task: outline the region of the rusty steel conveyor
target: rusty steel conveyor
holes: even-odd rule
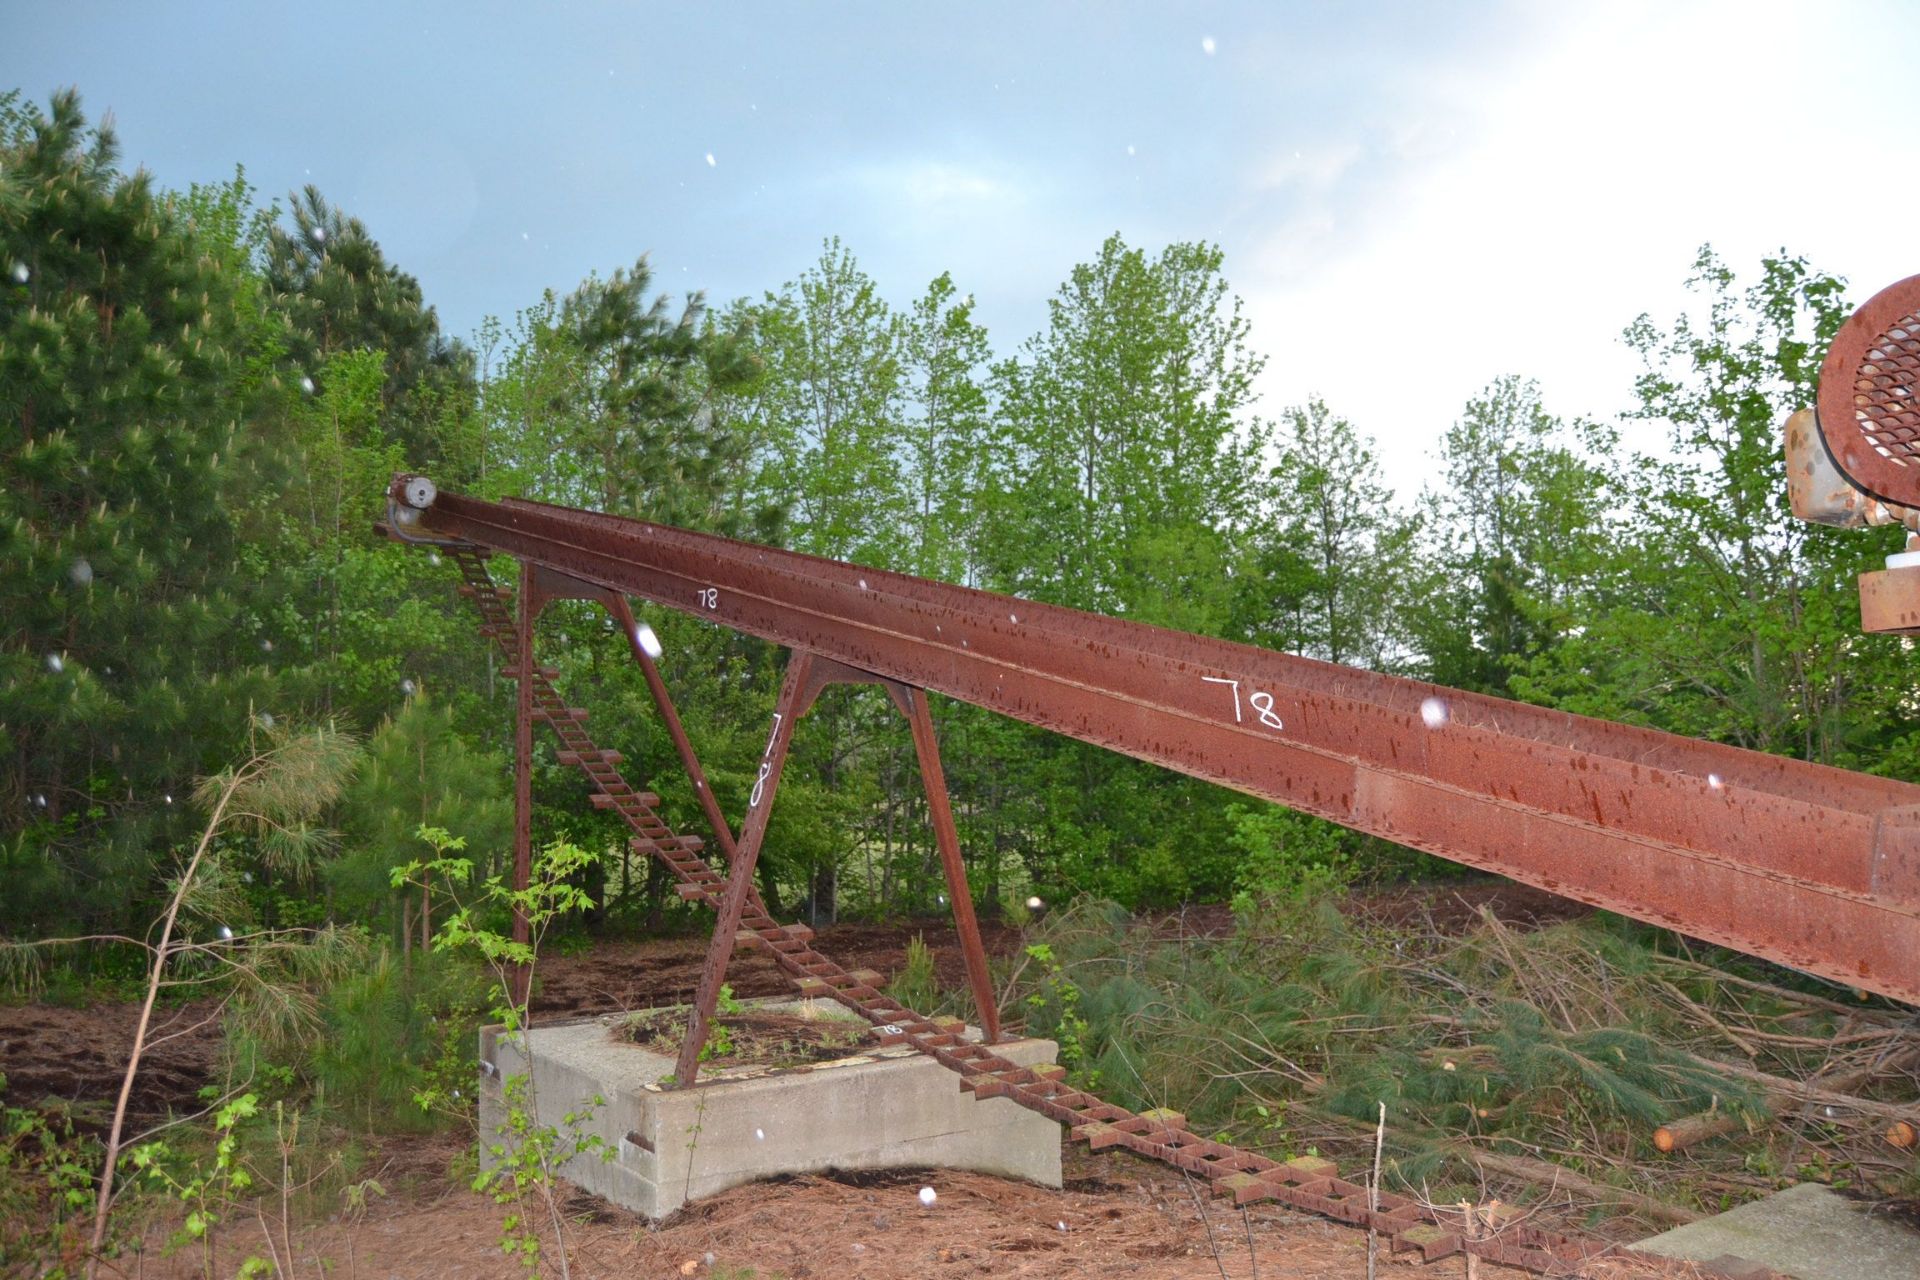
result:
[[[1251,646],[613,516],[519,500],[491,502],[441,492],[412,507],[403,476],[393,488],[404,536],[453,540],[505,554],[550,573],[681,611],[911,690],[929,690],[1456,861],[1885,996],[1920,1004],[1920,786],[1296,657]]]
[[[1059,1067],[1022,1068],[993,1052],[999,1021],[948,804],[927,697],[929,689],[1468,863],[1905,999],[1914,999],[1913,787],[881,571],[561,507],[439,496],[423,478],[398,476],[391,490],[389,533],[446,550],[518,684],[515,883],[528,882],[532,723],[543,720],[559,739],[558,761],[585,774],[596,806],[616,813],[634,833],[632,848],[665,864],[683,897],[719,912],[676,1071],[680,1085],[692,1085],[723,975],[736,945],[764,950],[803,994],[835,1000],[868,1020],[882,1044],[902,1044],[942,1062],[979,1098],[1002,1097],[1057,1121],[1094,1150],[1118,1147],[1176,1166],[1240,1205],[1269,1200],[1371,1229],[1428,1262],[1460,1253],[1556,1275],[1627,1249],[1518,1222],[1468,1234],[1424,1203],[1341,1178],[1333,1163],[1315,1156],[1279,1161],[1194,1134],[1174,1111],[1131,1112],[1068,1084]],[[753,885],[753,870],[793,729],[824,685],[837,682],[879,683],[909,720],[985,1043],[968,1039],[958,1021],[924,1018],[885,993],[880,974],[845,969],[813,948],[811,929],[774,920]],[[686,737],[627,592],[785,645],[792,649],[746,820],[736,842]],[[704,842],[669,827],[654,796],[627,783],[618,752],[600,748],[533,655],[533,620],[547,600],[598,601],[620,622],[731,872],[724,877],[700,856]],[[521,560],[518,597],[493,584],[486,562],[496,550]]]

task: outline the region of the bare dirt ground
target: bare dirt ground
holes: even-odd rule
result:
[[[697,986],[708,938],[703,934],[641,941],[604,943],[581,955],[545,957],[540,963],[538,988],[532,1006],[536,1021],[689,1002]],[[908,944],[918,934],[932,952],[937,977],[944,988],[965,986],[964,960],[952,924],[938,920],[893,924],[840,924],[820,928],[814,942],[819,951],[849,969],[868,968],[891,977],[904,965]],[[738,998],[787,995],[793,988],[766,953],[740,949],[729,964],[726,977]],[[988,953],[1000,957],[1020,950],[1022,935],[1018,928],[982,921],[981,930]]]
[[[575,1194],[566,1203],[571,1272],[578,1277],[727,1277],[731,1280],[919,1280],[923,1277],[1164,1277],[1170,1280],[1361,1280],[1365,1275],[1365,1234],[1274,1206],[1256,1206],[1243,1214],[1207,1198],[1170,1168],[1121,1154],[1091,1155],[1069,1151],[1066,1188],[1056,1191],[982,1175],[939,1170],[796,1177],[741,1187],[699,1203],[655,1227],[596,1198]],[[391,1192],[354,1217],[341,1216],[293,1231],[294,1272],[340,1278],[513,1280],[526,1272],[497,1249],[502,1209],[447,1177],[462,1147],[450,1136],[390,1145],[367,1167]],[[120,1275],[180,1280],[205,1273],[198,1252],[163,1256],[120,1259]],[[268,1254],[259,1222],[224,1227],[217,1247],[216,1274],[232,1273],[249,1253]],[[1382,1274],[1450,1280],[1464,1273],[1459,1257],[1426,1269],[1408,1265],[1408,1255],[1382,1266]],[[1512,1280],[1524,1273],[1483,1264],[1484,1280]],[[917,1198],[921,1186],[935,1187],[937,1200],[927,1208]]]
[[[1120,1153],[1091,1154],[1069,1146],[1066,1188],[1056,1191],[981,1175],[937,1170],[784,1179],[736,1189],[688,1208],[657,1228],[593,1197],[569,1193],[569,1251],[576,1276],[870,1277],[879,1280],[934,1276],[1247,1278],[1353,1280],[1365,1275],[1365,1234],[1274,1206],[1256,1206],[1244,1215],[1213,1200],[1175,1170]],[[497,1248],[503,1209],[468,1189],[456,1170],[468,1139],[443,1136],[380,1140],[355,1177],[375,1179],[385,1191],[355,1213],[339,1202],[280,1239],[296,1263],[282,1274],[384,1277],[515,1277],[526,1272]],[[34,1005],[0,1006],[0,1071],[8,1076],[8,1102],[64,1099],[103,1117],[117,1089],[138,1006],[106,1003],[86,1010]],[[684,1001],[697,983],[705,936],[600,944],[585,954],[544,958],[535,1014],[542,1021]],[[1358,897],[1351,908],[1359,917],[1464,929],[1484,906],[1517,927],[1535,927],[1586,912],[1581,906],[1511,883],[1468,883]],[[160,1011],[159,1041],[144,1064],[134,1109],[144,1119],[193,1109],[196,1091],[216,1072],[218,1039],[204,1002]],[[817,946],[847,967],[896,973],[915,934],[925,938],[944,987],[964,984],[963,960],[951,925],[931,921],[884,925],[847,924],[820,929]],[[268,1254],[261,1222],[232,1222],[220,1230],[213,1274],[231,1274],[249,1253]],[[728,971],[737,996],[784,994],[788,984],[765,956],[742,952]],[[122,1274],[161,1277],[207,1274],[198,1251],[161,1257],[158,1231],[144,1257],[121,1259]],[[1171,932],[1213,936],[1231,929],[1231,914],[1217,906],[1174,913],[1157,922]],[[1000,957],[1020,950],[1020,931],[986,922],[987,948]],[[1420,1271],[1395,1260],[1382,1275],[1463,1275],[1457,1258]],[[931,1208],[918,1203],[922,1185],[939,1193]],[[1482,1265],[1487,1280],[1523,1274]]]
[[[81,1127],[104,1126],[119,1089],[138,1018],[139,1004],[127,1001],[72,1008],[40,1004],[0,1005],[0,1073],[7,1079],[6,1099],[13,1104],[38,1104],[49,1099],[69,1105]],[[134,1120],[162,1119],[169,1110],[193,1110],[197,1092],[217,1072],[219,1044],[215,1001],[201,1000],[157,1007],[149,1034],[150,1044],[130,1098],[129,1113]]]

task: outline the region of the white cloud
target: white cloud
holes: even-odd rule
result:
[[[856,181],[878,199],[894,202],[920,212],[974,215],[984,208],[1010,213],[1026,202],[1021,184],[979,168],[957,163],[918,159],[905,160],[863,167],[856,171]]]
[[[1753,4],[1643,5],[1570,15],[1505,75],[1481,83],[1458,73],[1431,78],[1432,120],[1457,121],[1458,139],[1378,128],[1361,145],[1333,144],[1316,157],[1273,154],[1246,179],[1255,192],[1290,186],[1305,196],[1249,240],[1232,272],[1248,301],[1256,344],[1273,354],[1264,388],[1270,413],[1315,391],[1382,441],[1394,483],[1404,493],[1419,487],[1423,456],[1475,390],[1503,372],[1538,376],[1555,411],[1611,417],[1628,403],[1635,363],[1617,335],[1642,310],[1665,322],[1686,304],[1681,285],[1696,246],[1710,240],[1735,269],[1749,274],[1760,255],[1784,246],[1853,281],[1856,300],[1920,266],[1898,215],[1920,202],[1920,151],[1900,125],[1899,99],[1915,54],[1912,22],[1887,27],[1892,10]]]

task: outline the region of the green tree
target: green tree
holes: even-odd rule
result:
[[[1667,426],[1669,457],[1631,459],[1619,475],[1630,515],[1616,532],[1614,552],[1597,564],[1571,609],[1574,623],[1563,642],[1531,663],[1520,691],[1585,713],[1652,724],[1681,733],[1829,762],[1889,767],[1911,764],[1911,723],[1901,642],[1861,638],[1854,575],[1899,545],[1899,530],[1845,531],[1798,523],[1788,512],[1780,424],[1791,410],[1812,402],[1820,357],[1847,312],[1840,282],[1785,254],[1763,260],[1758,279],[1743,286],[1710,249],[1702,249],[1688,283],[1702,306],[1663,329],[1644,316],[1626,331],[1646,365],[1638,382],[1639,416]]]
[[[448,462],[471,469],[470,420],[474,379],[472,355],[463,344],[442,336],[434,309],[424,303],[417,280],[390,263],[363,223],[330,204],[311,184],[290,199],[290,225],[275,225],[267,239],[264,270],[288,326],[288,357],[303,380],[324,389],[329,360],[354,349],[381,352],[384,376],[380,390],[382,430],[400,445],[403,456],[417,469],[432,469]]]
[[[410,929],[424,903],[431,914],[436,884],[417,887],[406,899],[395,897],[390,869],[411,862],[418,849],[419,829],[427,827],[458,833],[465,858],[480,865],[483,877],[500,874],[508,864],[512,834],[512,808],[506,785],[508,773],[503,760],[474,748],[456,730],[450,710],[419,690],[370,738],[363,762],[345,797],[345,826],[353,838],[352,851],[327,868],[335,910],[347,919],[366,920],[385,917],[399,934],[404,948],[417,930],[429,937],[432,916]]]
[[[1114,236],[1103,244],[1097,261],[1077,266],[1049,307],[1049,328],[994,371],[1002,414],[1004,474],[989,515],[997,534],[992,565],[999,584],[1022,595],[1218,635],[1229,613],[1226,566],[1251,513],[1253,480],[1266,430],[1250,413],[1262,359],[1247,348],[1248,325],[1221,272],[1223,255],[1212,245],[1176,243],[1152,258]]]
[[[1236,593],[1232,573],[1253,523],[1266,428],[1251,412],[1261,359],[1248,349],[1248,325],[1222,273],[1223,256],[1213,245],[1175,244],[1153,257],[1115,236],[1104,242],[1096,261],[1077,266],[1050,305],[1048,328],[993,371],[999,408],[998,461],[979,519],[989,531],[988,585],[1028,596],[1207,634],[1220,634],[1232,623]],[[1001,735],[992,749],[1009,763],[1018,796],[998,791],[1020,820],[992,832],[995,865],[1003,841],[1022,857],[1045,895],[1091,890],[1131,903],[1180,901],[1196,894],[1225,892],[1232,875],[1222,796],[1217,789],[1068,740],[1021,728]]]
[[[786,541],[797,550],[888,567],[905,563],[909,507],[898,444],[903,434],[906,387],[903,365],[907,326],[888,306],[848,249],[833,238],[814,267],[751,310],[767,375],[751,408],[762,445],[757,488],[766,504],[790,510],[793,524]]]
[[[1392,652],[1391,614],[1395,581],[1411,540],[1411,526],[1395,514],[1370,442],[1317,398],[1282,412],[1278,436],[1279,460],[1270,473],[1265,512],[1252,541],[1256,571],[1242,578],[1250,600],[1252,637],[1260,643],[1339,663],[1381,668]]]
[[[902,361],[908,384],[903,460],[911,491],[914,542],[905,567],[915,574],[955,582],[971,582],[980,570],[980,491],[984,482],[988,451],[989,401],[983,379],[991,355],[987,332],[973,319],[973,297],[960,297],[949,273],[942,273],[914,305],[905,328]]]
[[[1422,558],[1413,566],[1400,617],[1425,675],[1443,685],[1506,695],[1513,670],[1552,648],[1572,625],[1565,606],[1573,584],[1586,578],[1611,530],[1609,514],[1621,492],[1600,460],[1613,452],[1612,434],[1590,424],[1569,426],[1547,412],[1534,381],[1508,376],[1497,379],[1472,400],[1444,438],[1441,451],[1441,485],[1423,495]]]
[[[0,899],[0,930],[44,927],[59,919],[112,922],[152,890],[150,851],[181,832],[180,815],[194,776],[235,749],[252,705],[265,709],[274,686],[238,627],[232,489],[243,421],[271,389],[260,358],[261,332],[230,219],[220,218],[217,199],[179,200],[157,193],[146,174],[122,175],[111,129],[87,126],[76,94],[60,92],[45,113],[4,98],[0,214],[0,460],[0,871],[10,888]]]
[[[593,275],[563,299],[551,294],[516,317],[500,372],[487,380],[483,409],[488,466],[497,469],[491,487],[679,526],[739,534],[753,532],[766,523],[745,505],[745,481],[755,440],[749,423],[730,410],[760,375],[745,313],[714,317],[699,294],[691,295],[677,313],[665,293],[647,299],[653,275],[645,257],[605,279]],[[503,337],[492,322],[482,334],[489,349]]]

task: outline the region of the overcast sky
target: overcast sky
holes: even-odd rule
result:
[[[1554,412],[1613,418],[1628,406],[1635,363],[1618,334],[1642,310],[1670,319],[1696,247],[1709,240],[1743,273],[1782,246],[1853,282],[1855,300],[1919,268],[1920,149],[1904,89],[1920,62],[1920,6],[1894,3],[1364,4],[720,4],[62,3],[10,4],[0,23],[0,81],[37,99],[74,84],[90,113],[113,112],[127,158],[172,186],[228,178],[238,163],[268,197],[310,182],[365,223],[457,335],[648,252],[663,288],[705,290],[716,302],[779,287],[839,235],[895,304],[905,305],[944,269],[977,298],[998,352],[1009,353],[1045,322],[1045,301],[1111,231],[1152,250],[1174,239],[1218,241],[1268,363],[1262,410],[1270,415],[1314,392],[1379,440],[1390,478],[1403,495],[1420,487],[1435,443],[1474,391],[1503,372],[1538,377]]]

